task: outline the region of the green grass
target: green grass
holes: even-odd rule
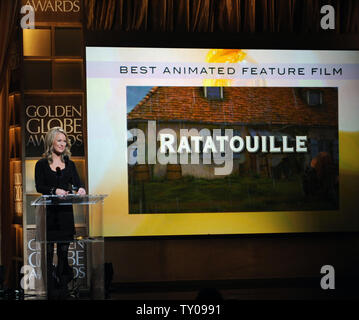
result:
[[[334,209],[331,204],[314,197],[306,197],[302,190],[300,177],[296,176],[286,180],[272,180],[271,178],[230,176],[223,179],[204,179],[189,177],[184,177],[178,180],[173,181],[161,179],[144,183],[144,185],[138,184],[131,185],[129,189],[130,199],[130,213],[170,213],[221,212],[267,211],[319,210]]]

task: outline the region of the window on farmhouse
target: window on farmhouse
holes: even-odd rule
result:
[[[204,95],[207,99],[212,100],[219,100],[223,99],[223,87],[204,87]]]
[[[322,92],[317,90],[310,90],[308,91],[306,96],[307,102],[309,106],[315,106],[322,105],[323,101]]]

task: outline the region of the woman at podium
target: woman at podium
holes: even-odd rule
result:
[[[35,178],[36,190],[43,195],[49,195],[66,196],[74,190],[80,195],[85,195],[86,191],[80,179],[74,162],[70,160],[71,153],[70,151],[71,145],[67,133],[60,127],[54,127],[47,132],[44,142],[45,147],[45,151],[42,158],[36,163],[35,170]],[[72,205],[51,205],[47,207],[46,218],[47,262],[47,282],[48,296],[53,297],[58,294],[62,297],[67,294],[67,284],[73,277],[73,272],[68,263],[68,251],[70,243],[74,237],[75,231],[73,210]],[[53,268],[54,246],[56,242],[58,263],[56,269]]]

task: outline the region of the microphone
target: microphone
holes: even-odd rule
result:
[[[56,167],[56,173],[57,177],[60,177],[61,175],[61,168],[60,167]]]

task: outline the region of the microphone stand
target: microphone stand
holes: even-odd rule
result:
[[[56,167],[57,184],[56,188],[59,188],[61,174],[61,170],[60,167]]]

